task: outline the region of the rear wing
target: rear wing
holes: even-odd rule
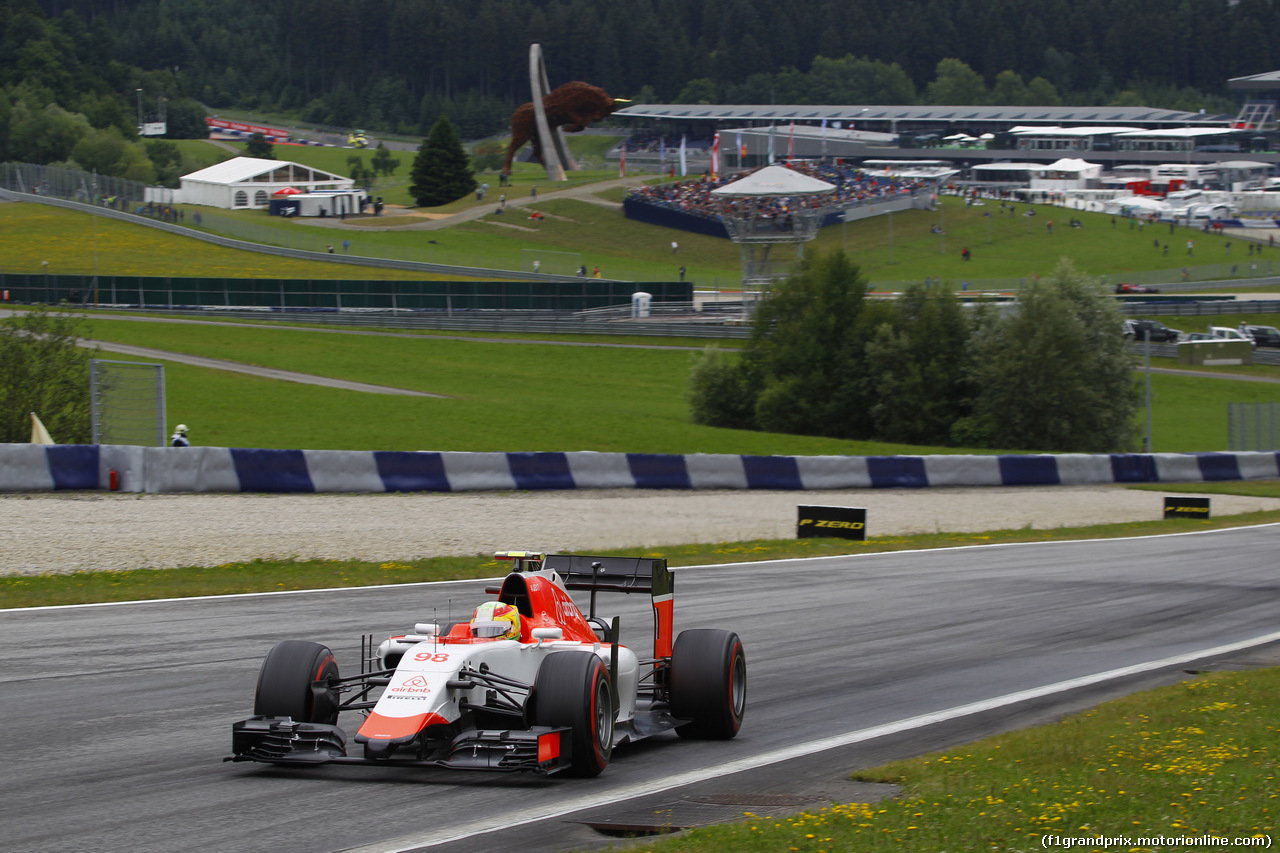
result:
[[[560,574],[567,588],[573,590],[596,590],[627,593],[646,592],[656,595],[670,593],[672,581],[665,559],[547,554],[543,562],[543,568],[553,569]]]
[[[650,593],[653,602],[655,625],[655,657],[663,658],[671,655],[674,636],[673,615],[674,604],[673,593],[674,580],[665,559],[549,554],[521,551],[495,553],[496,560],[514,560],[513,569],[518,572],[526,570],[553,569],[560,575],[567,589],[590,591],[590,615],[595,616],[595,599],[597,591],[630,593]]]

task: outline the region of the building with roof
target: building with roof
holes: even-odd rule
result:
[[[1238,128],[1248,130],[1274,129],[1276,125],[1277,103],[1280,99],[1280,70],[1265,73],[1233,78],[1228,81],[1228,88],[1243,95],[1241,109],[1232,125]]]
[[[914,131],[928,132],[948,128],[974,133],[997,132],[1019,125],[1062,125],[1066,124],[1119,125],[1154,128],[1195,126],[1229,127],[1230,116],[1143,107],[942,106],[828,105],[718,105],[692,104],[634,104],[618,110],[613,114],[621,118],[654,120],[687,125],[690,130],[702,127],[704,136],[710,137],[710,125],[801,125],[820,126],[824,120],[829,125],[895,134]]]
[[[922,158],[953,157],[956,165],[965,167],[995,160],[1048,161],[1059,157],[1087,155],[1109,165],[1131,160],[1156,162],[1173,157],[1211,163],[1224,152],[1251,152],[1270,162],[1280,162],[1274,140],[1229,115],[1130,106],[939,106],[634,104],[616,111],[615,117],[633,120],[648,132],[664,138],[688,137],[693,148],[706,148],[717,131],[733,165],[752,166],[787,158],[835,157],[853,159],[897,157]],[[1251,85],[1274,87],[1280,96],[1280,71],[1275,75],[1258,75]]]
[[[292,162],[243,157],[238,157],[183,176],[180,180],[180,188],[173,199],[179,203],[203,205],[231,209],[267,209],[272,196],[284,189],[291,188],[306,193],[321,191],[351,191],[354,187],[354,180]]]

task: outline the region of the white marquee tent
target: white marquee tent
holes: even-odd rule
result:
[[[239,157],[206,168],[182,177],[180,188],[175,197],[175,202],[226,208],[266,208],[273,194],[288,186],[306,193],[319,190],[351,190],[354,186],[353,180],[292,162]]]
[[[767,166],[744,178],[711,191],[711,195],[720,197],[745,196],[799,196],[833,192],[836,188],[835,185],[803,174],[782,166]]]
[[[1038,168],[1030,182],[1030,188],[1044,190],[1061,190],[1082,189],[1090,187],[1092,182],[1096,182],[1101,178],[1102,165],[1090,163],[1081,159],[1065,158]]]

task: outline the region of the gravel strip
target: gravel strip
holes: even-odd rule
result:
[[[216,565],[259,558],[400,560],[449,555],[481,555],[504,549],[581,550],[794,537],[798,504],[867,507],[870,535],[978,531],[1026,527],[1041,528],[1159,519],[1164,494],[1103,485],[1030,488],[940,488],[912,490],[670,492],[623,490],[440,494],[183,494],[145,495],[91,492],[61,492],[0,495],[0,575]],[[1280,499],[1214,495],[1212,505],[1215,516],[1280,508]]]

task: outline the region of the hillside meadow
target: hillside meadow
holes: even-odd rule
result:
[[[261,325],[156,324],[93,318],[89,334],[98,339],[444,395],[440,398],[405,397],[329,389],[168,363],[166,370],[169,418],[193,425],[198,443],[222,446],[322,449],[560,451],[586,450],[623,452],[811,455],[834,454],[873,455],[993,451],[922,447],[884,442],[862,442],[706,427],[691,423],[685,391],[693,352],[688,349],[508,342],[487,339],[341,333]],[[1234,379],[1153,373],[1153,448],[1159,452],[1228,450],[1226,412],[1227,402],[1268,402],[1277,396],[1274,384]]]
[[[445,399],[396,397],[329,390],[169,364],[171,417],[199,426],[201,444],[329,449],[595,450],[809,454],[886,454],[955,451],[715,429],[690,425],[685,393],[691,352],[333,335],[317,331],[282,334],[268,329],[153,325],[96,319],[92,335],[109,340],[441,394]],[[1160,268],[1169,261],[1151,243],[1170,239],[1167,225],[1142,230],[1097,214],[1074,214],[1083,227],[1064,227],[1068,211],[1042,207],[1035,218],[1004,212],[999,203],[971,207],[947,196],[938,211],[912,211],[825,229],[809,250],[847,249],[871,277],[1022,275],[1050,269],[1064,256],[1098,275],[1121,276],[1125,271]],[[493,216],[433,231],[358,231],[296,223],[252,211],[223,212],[255,227],[264,242],[287,242],[285,235],[302,229],[311,241],[352,239],[354,251],[395,253],[436,242],[428,252],[450,254],[444,262],[520,266],[523,251],[578,252],[587,267],[599,265],[607,278],[629,270],[641,280],[672,279],[678,265],[687,265],[691,279],[733,289],[739,256],[732,242],[630,222],[615,208],[583,200],[540,198],[536,206],[550,215],[540,223]],[[39,272],[47,259],[50,273],[414,279],[422,275],[395,270],[296,260],[221,248],[134,224],[40,205],[0,204],[4,272]],[[1266,383],[1156,374],[1152,379],[1153,444],[1156,451],[1226,450],[1226,403],[1270,402],[1278,393]],[[299,159],[321,168],[351,149],[298,148]],[[1223,237],[1198,237],[1198,261],[1228,258]],[[1216,322],[1235,326],[1236,317],[1164,318],[1165,323],[1191,330]],[[1255,366],[1237,372],[1274,378],[1275,369]],[[963,262],[957,252],[967,245],[974,260]],[[604,200],[621,198],[621,189],[609,189]],[[1255,322],[1274,324],[1278,318],[1261,314]],[[934,223],[944,224],[944,235],[930,233]],[[1171,360],[1155,360],[1156,366],[1177,367]]]
[[[470,195],[428,212],[450,214],[482,207],[487,212],[481,218],[433,230],[382,231],[386,225],[422,222],[389,208],[383,218],[355,220],[346,228],[269,216],[265,211],[204,211],[209,229],[225,219],[235,226],[234,236],[270,244],[317,250],[351,241],[353,254],[502,269],[526,269],[529,251],[569,252],[590,270],[599,265],[605,278],[657,281],[677,279],[680,266],[699,287],[734,290],[740,283],[740,252],[730,241],[628,221],[619,209],[596,202],[620,203],[625,189],[602,189],[595,202],[553,197],[555,191],[615,179],[616,170],[581,171],[565,184],[554,184],[533,164],[517,164],[511,188],[499,188],[497,173],[479,174],[491,187],[483,204]],[[878,289],[897,289],[905,282],[935,278],[959,289],[963,282],[1031,277],[1050,273],[1065,256],[1081,269],[1112,281],[1122,281],[1127,273],[1166,270],[1171,280],[1179,280],[1183,266],[1241,261],[1244,245],[1240,239],[1165,225],[1146,227],[1110,216],[1045,206],[1006,206],[990,200],[970,207],[957,197],[942,196],[936,210],[912,210],[823,229],[805,252],[845,250]],[[40,272],[42,259],[65,266],[64,272],[88,269],[97,230],[97,267],[99,274],[136,274],[149,263],[159,275],[218,275],[339,277],[262,258],[239,260],[194,249],[183,238],[155,233],[134,238],[106,228],[103,216],[52,224],[49,213],[26,212],[39,220],[39,226],[21,230],[14,220],[23,215],[11,210],[0,223],[18,250],[0,258],[0,268],[8,272]],[[372,158],[370,150],[277,145],[277,157],[348,175],[350,157]],[[393,152],[403,163],[392,178],[379,178],[372,192],[409,212],[408,173],[414,151]],[[244,144],[185,141],[182,149],[205,158],[225,156]],[[1275,248],[1260,245],[1250,264],[1280,260]],[[499,194],[525,205],[496,214]],[[548,214],[541,222],[526,218],[533,208]],[[658,175],[636,176],[637,183],[662,180]],[[370,272],[366,277],[424,277]],[[111,252],[112,245],[132,248],[121,256]],[[1194,240],[1195,255],[1186,256],[1186,240]],[[0,209],[29,210],[29,205],[2,205]],[[540,191],[536,203],[530,198],[534,186]],[[196,209],[188,206],[186,224]]]

